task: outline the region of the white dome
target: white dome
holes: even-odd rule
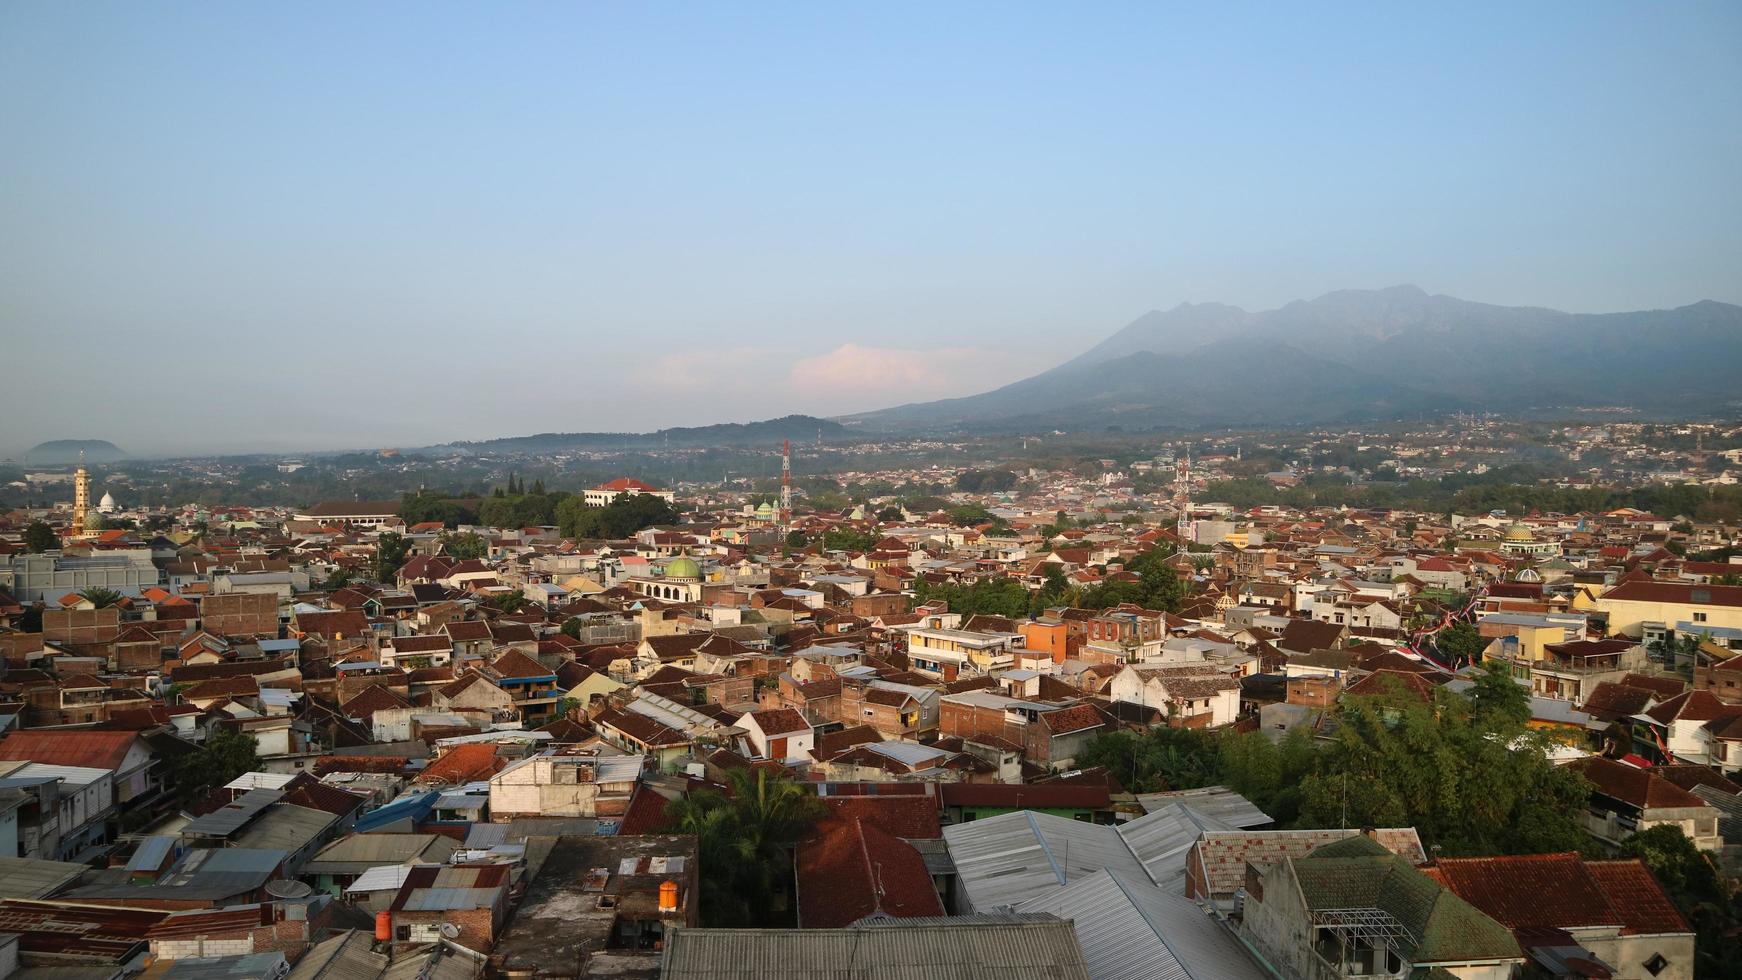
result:
[[[100,499],[98,506],[98,511],[102,513],[109,513],[115,510],[117,506],[116,502],[110,493],[105,492]]]

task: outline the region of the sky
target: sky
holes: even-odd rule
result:
[[[1483,302],[1611,312],[1742,297],[1742,3],[1578,0],[1455,4],[599,3],[156,3],[13,0],[0,6],[0,455],[52,438],[105,438],[136,454],[299,450],[420,444],[547,431],[637,431],[803,413],[839,414],[993,388],[1073,357],[1149,309],[1213,300],[1261,310],[1333,290],[1405,284]]]

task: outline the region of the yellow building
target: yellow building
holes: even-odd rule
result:
[[[1679,633],[1742,630],[1742,586],[1724,586],[1640,580],[1622,582],[1608,590],[1594,603],[1595,611],[1607,614],[1609,634],[1641,638],[1647,624],[1656,624]]]

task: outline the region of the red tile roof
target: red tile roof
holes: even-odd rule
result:
[[[505,763],[496,753],[496,745],[488,743],[454,745],[417,776],[414,782],[420,784],[445,784],[452,785],[487,779],[501,769]]]
[[[892,836],[906,840],[937,839],[942,835],[937,799],[928,795],[874,795],[870,796],[833,796],[821,798],[831,812],[831,820],[861,820]]]
[[[1624,919],[1576,852],[1510,856],[1441,859],[1430,873],[1451,891],[1511,929],[1548,928],[1622,927]]]
[[[1696,690],[1686,692],[1651,708],[1646,715],[1661,724],[1668,724],[1673,721],[1705,721],[1742,715],[1742,705],[1725,704],[1707,690]]]
[[[1574,761],[1567,766],[1584,776],[1599,793],[1642,810],[1663,808],[1708,807],[1704,800],[1647,770],[1599,756]]]
[[[1724,586],[1674,583],[1643,579],[1620,583],[1602,595],[1602,600],[1621,600],[1660,603],[1733,607],[1742,607],[1742,586]]]
[[[799,927],[804,928],[839,928],[877,912],[895,918],[941,916],[945,913],[922,857],[913,847],[860,819],[820,821],[817,835],[799,846],[795,863]]]
[[[0,761],[23,761],[57,765],[116,770],[120,768],[132,746],[139,736],[133,731],[88,731],[80,732],[27,730],[14,733],[0,741]]]
[[[1638,859],[1586,861],[1586,869],[1597,881],[1623,919],[1624,932],[1635,934],[1685,933],[1692,931],[1652,874]]]

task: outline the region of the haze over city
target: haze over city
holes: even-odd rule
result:
[[[0,325],[11,370],[0,390],[0,453],[56,438],[107,438],[133,453],[294,450],[432,443],[554,430],[643,430],[807,413],[826,416],[989,390],[1071,359],[1148,310],[1212,301],[1261,310],[1337,290],[1410,284],[1472,301],[1601,313],[1742,299],[1742,7],[1724,2],[1515,4],[1035,8],[989,5],[794,6],[5,4],[0,25]]]

